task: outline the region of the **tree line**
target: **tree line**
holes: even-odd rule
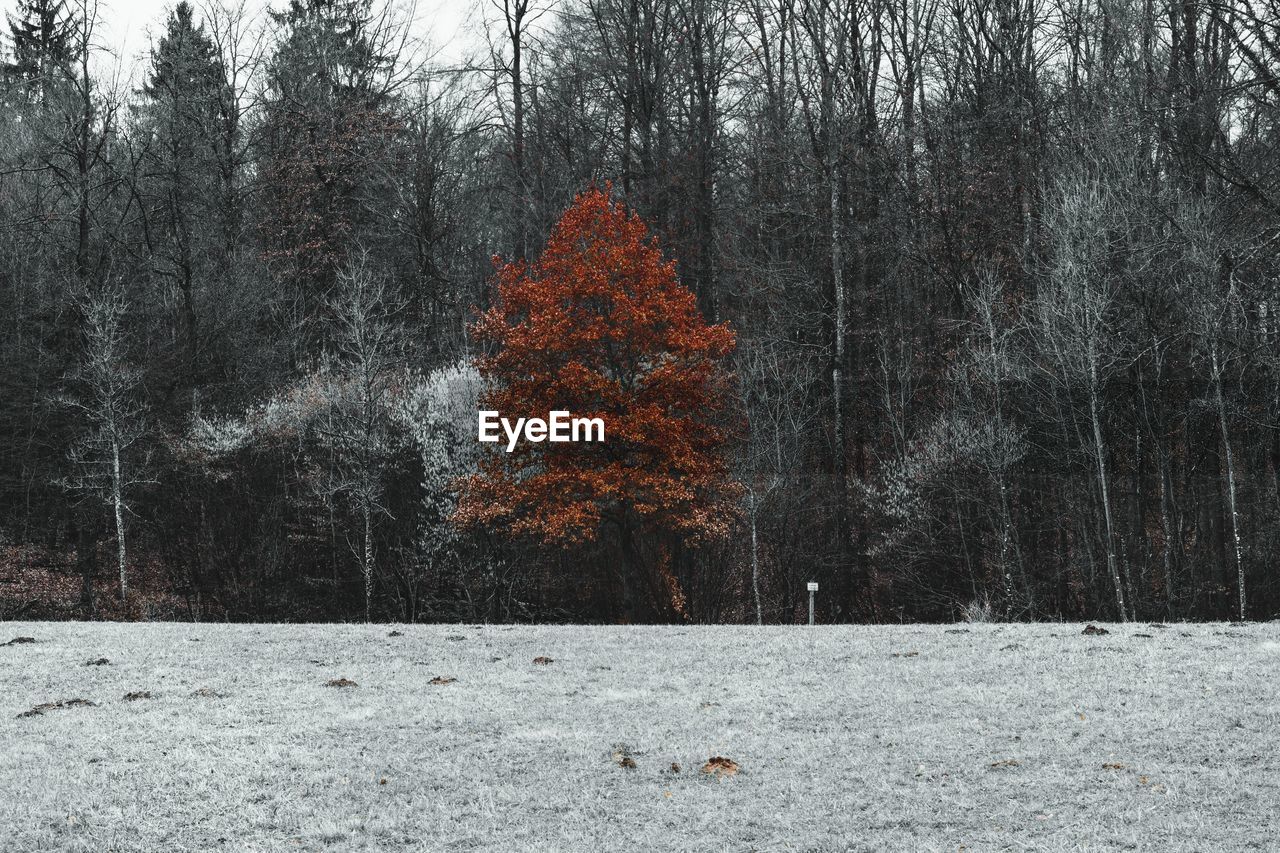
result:
[[[819,580],[822,620],[1274,618],[1280,605],[1280,284],[1280,3],[1261,0],[484,0],[473,15],[481,47],[460,60],[432,50],[400,6],[380,0],[297,0],[261,15],[220,0],[168,9],[135,80],[127,79],[105,45],[95,0],[21,0],[9,11],[0,93],[0,555],[0,612],[11,615],[267,619],[796,621],[807,606],[805,582]],[[457,522],[458,484],[486,464],[474,436],[483,385],[474,363],[493,351],[473,323],[496,299],[496,264],[536,258],[577,195],[604,186],[646,222],[706,321],[734,330],[723,417],[736,500],[715,507],[717,538],[693,543],[671,531],[628,546],[635,560],[656,559],[672,602],[623,602],[615,592],[619,542],[606,538],[564,547]]]

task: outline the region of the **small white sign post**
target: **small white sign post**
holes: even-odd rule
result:
[[[814,626],[814,605],[815,593],[818,591],[819,587],[818,583],[810,581],[807,585],[809,596],[809,625]]]

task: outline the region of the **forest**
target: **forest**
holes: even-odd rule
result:
[[[134,75],[101,35],[108,8],[90,0],[8,0],[0,73],[0,618],[388,621],[795,623],[806,618],[808,581],[819,581],[819,621],[1272,619],[1280,607],[1280,107],[1280,0],[482,0],[469,10],[477,46],[445,52],[395,0],[295,0],[269,8],[218,0],[169,7]],[[684,428],[677,453],[649,434],[644,463],[609,481],[581,460],[563,475],[613,497],[660,481],[665,497],[616,512],[528,491],[550,475],[536,454],[499,473],[503,451],[475,441],[481,399],[532,406],[529,370],[565,369],[513,328],[546,297],[571,307],[611,300],[571,270],[586,245],[661,297],[632,365],[685,353],[661,407]]]

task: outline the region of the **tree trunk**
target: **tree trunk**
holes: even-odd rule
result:
[[[1000,495],[1001,521],[1000,566],[1005,589],[1005,618],[1011,620],[1012,616],[1014,593],[1014,583],[1008,554],[1012,537],[1012,527],[1010,511],[1007,496],[1007,487],[1002,473],[998,477],[997,485]]]
[[[1106,449],[1100,422],[1096,364],[1091,360],[1090,367],[1091,371],[1090,396],[1090,412],[1097,464],[1097,468],[1105,525],[1107,564],[1109,574],[1113,583],[1120,620],[1125,623],[1129,620],[1125,604],[1123,586],[1118,567],[1114,544],[1114,534],[1106,462]]]
[[[636,611],[634,576],[639,561],[636,554],[630,524],[626,518],[624,509],[623,516],[618,522],[620,547],[622,559],[619,567],[620,593],[624,623],[631,623],[635,621]]]
[[[127,598],[126,548],[125,531],[123,515],[122,483],[119,441],[112,440],[112,497],[117,540],[118,569],[121,601],[124,602]]]
[[[373,581],[373,568],[374,564],[373,555],[371,513],[370,502],[366,499],[361,502],[363,529],[363,562],[362,566],[364,585],[365,609],[365,620],[368,624],[371,620],[371,601]]]
[[[1229,433],[1222,390],[1222,383],[1217,341],[1211,346],[1211,353],[1216,406],[1226,466],[1226,480],[1229,512],[1231,523],[1234,555],[1238,588],[1238,619],[1244,621],[1246,612],[1246,585],[1243,565],[1242,544],[1238,514],[1233,453]]]
[[[1166,450],[1161,440],[1159,453],[1160,477],[1160,505],[1162,532],[1164,538],[1163,559],[1163,575],[1165,587],[1166,615],[1171,619],[1174,609],[1173,552],[1175,537],[1180,540],[1174,530],[1171,517],[1170,496],[1171,483]]]
[[[763,625],[761,600],[759,582],[759,555],[757,517],[757,504],[754,490],[748,490],[749,502],[749,511],[751,530],[751,547],[752,583],[757,625]]]

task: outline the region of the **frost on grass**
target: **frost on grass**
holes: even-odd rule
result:
[[[0,850],[533,851],[855,850],[1217,851],[1272,848],[1265,821],[1240,821],[1240,814],[1269,815],[1280,798],[1273,683],[1280,652],[1280,625],[1106,625],[1107,635],[1081,636],[1084,625],[969,624],[965,635],[945,626],[808,627],[402,627],[413,642],[386,642],[389,626],[201,625],[202,643],[189,643],[190,624],[13,624],[8,634],[36,636],[42,644],[0,655]],[[162,808],[138,792],[159,777],[167,794]],[[569,663],[545,670],[529,663],[548,649]],[[78,663],[109,651],[114,665],[86,671]],[[144,685],[158,698],[138,704],[119,698]],[[327,678],[354,683],[373,689],[321,689]],[[78,707],[75,696],[104,697],[99,707]]]

